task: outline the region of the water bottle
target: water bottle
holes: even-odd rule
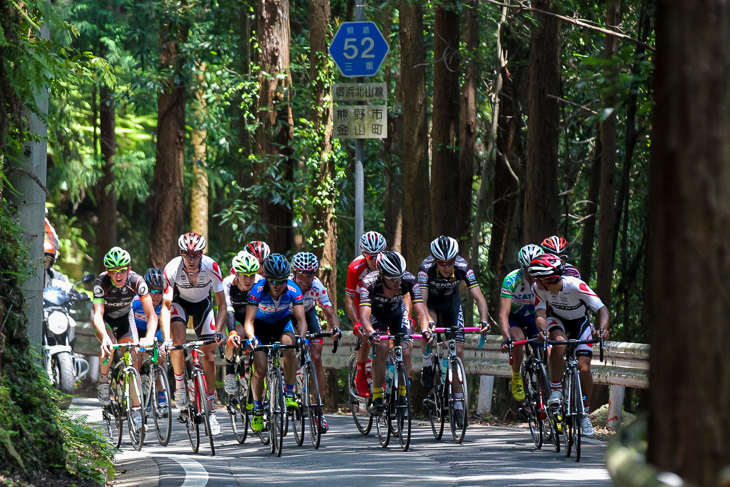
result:
[[[369,387],[369,389],[372,389],[372,385],[373,381],[372,376],[372,360],[368,359],[365,364],[365,372],[367,380]]]
[[[392,388],[394,371],[394,367],[392,363],[388,362],[386,364],[386,379],[387,389],[389,392]]]
[[[296,374],[296,384],[298,389],[302,391],[304,391],[304,372],[303,368],[298,368]]]
[[[441,373],[442,378],[441,379],[442,383],[445,383],[448,368],[447,370],[448,361],[445,357],[442,361],[441,372]]]

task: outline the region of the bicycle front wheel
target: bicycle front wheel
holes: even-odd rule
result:
[[[424,404],[429,414],[429,418],[433,434],[436,440],[440,440],[443,434],[445,422],[444,404],[448,404],[445,395],[447,390],[441,382],[441,366],[438,360],[434,360],[433,368],[434,380],[434,384],[424,400]]]
[[[196,382],[196,403],[198,411],[198,417],[195,421],[204,423],[205,432],[209,440],[209,444],[211,449],[211,456],[215,456],[215,449],[212,430],[210,423],[210,416],[211,412],[210,403],[208,396],[205,377],[202,371],[197,373]]]
[[[581,447],[582,427],[581,427],[583,407],[582,400],[582,393],[580,385],[578,369],[575,369],[573,379],[574,382],[571,407],[574,413],[574,425],[572,433],[572,440],[575,450],[576,462],[580,462],[581,452]]]
[[[449,413],[452,436],[457,443],[461,443],[463,441],[467,427],[469,406],[468,401],[468,395],[465,370],[462,362],[459,357],[454,357],[449,360],[447,375],[447,386],[449,390]],[[457,398],[459,388],[462,395]]]
[[[269,433],[271,446],[271,453],[277,456],[281,456],[283,444],[284,430],[284,421],[286,414],[286,407],[281,372],[280,368],[274,368],[269,378],[270,396]]]
[[[145,433],[145,408],[140,406],[138,410],[133,407],[133,399],[135,396],[142,405],[143,394],[140,376],[136,369],[129,367],[125,369],[126,383],[126,390],[127,398],[126,403],[127,407],[126,409],[128,424],[129,435],[132,445],[135,450],[141,450],[144,441]],[[134,412],[140,415],[141,422],[138,427],[133,419]]]
[[[167,375],[163,367],[158,365],[151,368],[154,372],[152,375],[154,381],[151,388],[153,392],[153,397],[149,399],[151,406],[150,410],[153,415],[158,441],[161,446],[166,446],[169,442],[171,431],[172,418],[170,389]]]
[[[532,369],[533,364],[525,362],[522,368],[522,376],[525,392],[525,404],[528,408],[528,418],[529,429],[534,443],[537,449],[541,449],[543,440],[541,423],[538,416],[539,405],[538,404],[538,395],[537,391],[538,385],[531,379],[534,375]]]
[[[362,435],[368,435],[371,430],[373,422],[373,416],[367,413],[367,407],[370,406],[370,398],[364,406],[358,398],[355,382],[357,367],[357,356],[353,353],[350,358],[348,364],[348,383],[349,395],[350,411],[356,426]]]
[[[299,407],[294,410],[288,409],[288,413],[292,415],[292,427],[297,446],[302,446],[304,441],[305,431],[307,385],[307,384],[304,365],[298,369],[295,387],[295,393]]]
[[[397,368],[397,384],[398,388],[395,391],[396,405],[395,409],[396,417],[396,422],[399,434],[398,436],[401,447],[403,451],[407,451],[410,445],[411,433],[411,417],[410,390],[409,379],[406,367],[404,363],[398,363]]]
[[[119,448],[121,444],[123,433],[122,408],[123,397],[120,386],[116,380],[112,380],[110,384],[110,404],[103,407],[103,416],[107,428],[107,432],[115,447]]]
[[[321,433],[322,401],[318,386],[318,381],[314,366],[311,361],[306,364],[305,376],[304,378],[306,386],[305,403],[299,405],[302,410],[302,416],[306,415],[309,419],[309,427],[312,444],[315,449],[319,448],[321,440]],[[306,409],[304,409],[304,405],[306,405]]]

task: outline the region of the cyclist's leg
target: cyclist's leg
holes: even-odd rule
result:
[[[323,340],[319,338],[310,341],[310,351],[313,364],[316,372],[320,396],[323,397],[324,377],[324,370],[322,364],[322,358]],[[321,332],[321,325],[316,312],[316,308],[312,307],[305,315],[308,327],[308,332],[313,334]]]
[[[170,330],[174,346],[182,345],[186,343],[186,339],[187,313],[185,309],[180,303],[173,301],[171,307],[171,311]],[[186,403],[184,379],[185,363],[184,351],[180,350],[173,350],[170,354],[170,358],[173,368],[175,383],[175,400],[179,408]]]
[[[227,342],[225,348],[225,368],[224,385],[225,389],[228,394],[234,394],[237,390],[237,378],[235,374],[235,367],[237,354],[234,355],[234,352],[244,346],[242,339],[237,349],[231,342]],[[236,331],[239,337],[245,337],[245,335],[243,327],[237,319],[236,322],[232,330]]]
[[[296,372],[298,364],[297,356],[294,349],[285,349],[282,354],[284,371],[285,392],[287,397],[287,406],[293,406],[293,401],[296,378]],[[294,329],[290,321],[284,328],[280,340],[283,345],[292,345],[296,343]]]
[[[548,403],[552,405],[559,401],[562,394],[562,379],[565,367],[565,363],[563,358],[565,351],[565,346],[561,345],[553,345],[550,353],[549,362],[549,369],[551,393]],[[547,321],[547,327],[550,341],[563,341],[567,339],[567,335],[562,322],[558,319],[550,316]]]
[[[580,377],[580,381],[583,397],[583,404],[586,415],[589,410],[593,384],[593,380],[590,365],[592,357],[592,347],[589,345],[579,345],[576,349],[576,354],[578,361],[578,366]],[[581,324],[579,334],[575,337],[580,340],[591,340],[591,327],[589,321],[586,316],[585,322]]]
[[[412,366],[412,358],[413,340],[410,338],[401,342],[403,353],[403,360],[406,366],[407,373],[409,378]],[[395,328],[391,327],[392,333],[398,334],[399,333],[411,334],[413,332],[407,309],[404,308],[401,318],[399,328]]]
[[[425,390],[428,391],[433,387],[434,379],[433,364],[433,360],[437,359],[433,354],[433,350],[435,350],[435,344],[427,345],[426,340],[421,340],[423,359],[422,366],[421,383]],[[438,316],[436,311],[428,307],[429,321],[438,323]]]
[[[375,355],[372,361],[373,395],[373,402],[380,401],[382,407],[383,387],[385,376],[385,365],[389,350],[389,340],[381,340],[375,346]],[[380,332],[387,331],[388,327],[384,320],[373,313],[371,316],[371,324],[374,330]]]
[[[520,341],[525,339],[525,334],[522,327],[524,322],[521,316],[510,313],[508,318],[509,322],[509,330],[510,338],[514,341]],[[519,375],[521,364],[524,358],[524,347],[513,347],[512,352],[513,364],[512,362],[513,377]]]
[[[190,306],[189,311],[193,319],[193,324],[197,337],[200,339],[204,337],[212,337],[216,332],[212,300],[207,298],[198,303],[195,303]],[[211,402],[211,410],[214,409],[213,404],[216,392],[215,387],[216,368],[215,361],[215,356],[217,345],[214,343],[200,347],[204,354],[202,360],[202,364],[207,388],[206,392]]]

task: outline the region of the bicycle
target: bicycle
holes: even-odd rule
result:
[[[556,418],[546,406],[550,388],[546,365],[546,348],[535,345],[540,341],[536,338],[510,342],[509,350],[510,366],[513,362],[512,347],[524,345],[526,350],[525,357],[522,363],[520,371],[525,389],[525,401],[520,410],[527,419],[531,435],[537,449],[541,449],[545,441],[550,441],[558,452],[560,451],[560,441],[557,433]]]
[[[206,380],[200,359],[203,353],[200,347],[216,342],[215,338],[211,337],[175,346],[171,350],[184,350],[190,352],[186,354],[184,387],[186,388],[187,408],[182,408],[178,416],[178,421],[185,424],[186,430],[193,452],[198,454],[200,443],[200,424],[204,423],[205,433],[208,438],[212,456],[216,455],[213,436],[210,423],[210,402],[208,398]]]
[[[355,381],[357,370],[357,352],[360,348],[362,344],[362,338],[358,335],[356,346],[348,361],[348,384],[350,411],[356,426],[358,430],[362,435],[366,436],[370,433],[373,422],[373,416],[369,412],[372,402],[372,390],[368,398],[359,396]],[[360,414],[365,413],[367,419]],[[373,388],[371,383],[370,389]]]
[[[312,360],[309,345],[300,348],[299,361],[299,366],[296,377],[295,393],[299,407],[295,409],[288,409],[287,414],[291,417],[295,440],[298,446],[302,446],[304,440],[305,422],[309,417],[309,427],[312,444],[316,450],[320,447],[321,435],[321,423],[323,403],[319,390],[316,371]],[[304,337],[308,340],[332,336],[332,332],[322,332],[318,333],[307,333]],[[336,338],[332,353],[336,353],[340,341]]]
[[[268,345],[259,345],[253,351],[265,351],[267,355],[267,373],[263,398],[264,428],[258,433],[259,437],[264,445],[270,445],[270,453],[281,456],[285,431],[285,423],[287,412],[281,366],[281,351],[288,349],[297,349],[298,345],[285,345],[279,342]]]
[[[172,419],[171,408],[171,398],[169,382],[167,376],[166,368],[160,361],[159,346],[156,342],[152,349],[139,349],[150,355],[142,363],[141,370],[149,371],[145,376],[148,382],[142,381],[143,401],[145,412],[145,424],[150,415],[153,417],[158,440],[161,446],[166,446],[170,440]]]
[[[234,435],[239,444],[243,444],[248,436],[248,428],[251,423],[251,419],[253,408],[253,400],[250,386],[253,368],[251,353],[244,350],[243,345],[234,350],[235,368],[235,375],[237,378],[237,392],[234,394],[229,394],[226,406]]]
[[[573,448],[575,448],[576,462],[580,461],[582,433],[580,423],[585,412],[583,402],[583,396],[581,388],[576,349],[578,345],[600,343],[600,361],[604,362],[603,339],[580,340],[569,339],[564,341],[556,340],[548,340],[546,343],[552,346],[566,345],[565,358],[566,363],[563,378],[563,393],[558,414],[562,415],[559,423],[562,423],[565,439],[566,456],[570,456]]]
[[[432,352],[433,373],[436,381],[424,400],[424,405],[429,412],[429,417],[432,431],[436,440],[440,440],[443,434],[447,408],[453,440],[459,443],[463,441],[468,423],[467,418],[469,403],[465,368],[457,354],[454,333],[457,329],[436,327],[433,331],[436,335],[434,341],[436,350]],[[480,327],[468,327],[463,329],[464,332],[480,332]],[[461,389],[463,396],[457,400],[456,396],[456,389]],[[462,411],[461,422],[457,418],[457,409]],[[441,336],[443,332],[446,338],[442,341]],[[461,407],[456,406],[461,402]]]
[[[127,419],[130,440],[134,449],[139,451],[142,447],[145,434],[145,411],[143,407],[136,409],[132,406],[135,398],[143,398],[141,380],[139,373],[134,367],[130,349],[138,347],[138,343],[120,343],[112,345],[113,350],[124,349],[123,357],[115,362],[110,371],[110,404],[102,408],[102,415],[109,435],[114,441],[114,445],[118,448],[121,444],[123,433],[123,421]],[[133,411],[138,411],[141,418],[140,426],[136,426],[132,419]],[[108,356],[103,363],[108,363]]]
[[[403,349],[401,342],[409,338],[421,338],[421,335],[411,335],[400,333],[395,335],[385,334],[379,334],[380,340],[393,340],[393,345],[389,350],[386,363],[385,386],[383,392],[383,410],[377,413],[370,409],[370,413],[374,420],[380,444],[384,448],[388,446],[391,435],[398,436],[402,451],[407,451],[410,445],[411,431],[410,384],[406,365],[403,359]]]

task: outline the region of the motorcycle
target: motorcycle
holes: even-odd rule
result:
[[[75,334],[76,322],[71,315],[73,304],[88,301],[89,297],[75,289],[65,282],[54,282],[43,290],[43,351],[44,367],[53,386],[68,395],[73,394],[75,382],[82,379],[89,372],[89,363],[85,358],[75,355],[73,349],[76,339]],[[74,285],[91,283],[96,277],[90,273]]]

